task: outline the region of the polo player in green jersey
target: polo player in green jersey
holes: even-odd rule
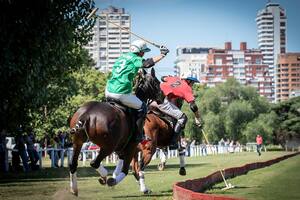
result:
[[[135,117],[138,131],[136,140],[139,142],[145,143],[150,139],[145,139],[143,128],[145,116],[147,112],[147,105],[143,102],[132,93],[133,87],[133,83],[134,79],[138,72],[142,68],[149,68],[153,66],[167,55],[169,51],[165,46],[160,46],[160,52],[161,54],[152,58],[144,59],[143,57],[145,53],[150,51],[146,44],[143,40],[136,40],[131,44],[129,53],[122,54],[116,61],[113,67],[112,72],[112,77],[108,80],[105,93],[106,98],[110,98],[115,99],[119,101],[124,105],[137,111]]]

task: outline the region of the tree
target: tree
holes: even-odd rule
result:
[[[207,134],[208,134],[209,140],[210,141],[216,141],[224,137],[225,133],[224,120],[222,119],[222,115],[213,113],[214,112],[209,112],[204,118],[204,125],[205,123],[204,129]]]
[[[61,81],[68,73],[80,68],[87,63],[86,54],[81,46],[86,43],[91,37],[90,31],[94,24],[94,20],[86,18],[94,6],[93,1],[89,0],[76,1],[78,0],[56,1],[49,0],[41,1],[29,1],[5,0],[0,3],[1,10],[0,15],[1,26],[0,29],[1,34],[0,41],[0,90],[1,94],[0,119],[0,127],[12,133],[20,124],[27,125],[30,119],[30,114],[38,111],[55,103],[50,100],[49,96],[54,87],[60,88],[64,81]],[[55,100],[56,102],[65,100],[63,97]]]
[[[246,127],[242,132],[243,135],[245,140],[247,141],[251,141],[255,142],[255,139],[257,134],[261,135],[264,139],[265,142],[270,144],[274,142],[273,139],[274,132],[278,127],[278,121],[276,113],[272,111],[271,113],[265,113],[258,115],[260,116],[256,118],[252,121],[248,123]]]
[[[292,138],[292,137],[296,137],[300,138],[300,97],[295,97],[283,102],[274,105],[272,109],[277,115],[278,116],[279,126],[275,133],[276,135],[277,140],[280,144],[284,145],[286,140]]]
[[[226,132],[229,138],[233,140],[240,140],[242,137],[241,131],[243,130],[249,121],[253,120],[254,115],[254,111],[252,107],[248,102],[244,101],[236,100],[231,103],[228,107],[227,112],[226,110],[225,125]]]
[[[53,98],[57,98],[60,96],[64,96],[65,101],[61,101],[59,104],[49,107],[45,107],[30,114],[31,118],[31,127],[33,127],[39,138],[43,137],[46,132],[49,136],[55,133],[59,130],[68,130],[69,128],[68,120],[75,112],[81,105],[88,101],[103,101],[107,75],[89,67],[82,68],[82,69],[69,74],[65,79],[64,83],[65,83],[64,87],[52,86],[53,92]]]

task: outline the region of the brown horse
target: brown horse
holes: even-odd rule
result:
[[[145,134],[152,140],[145,145],[138,145],[138,147],[131,164],[132,165],[133,173],[140,186],[140,191],[146,193],[152,192],[146,187],[145,182],[144,171],[145,167],[149,164],[154,154],[158,148],[162,149],[166,149],[170,145],[172,136],[174,133],[172,124],[176,123],[170,118],[166,120],[166,116],[162,117],[161,113],[158,111],[150,111],[146,116],[144,128]],[[185,155],[185,151],[183,148],[179,147],[178,151],[180,160],[180,164],[179,175],[186,175],[184,155]],[[165,162],[163,162],[160,167],[164,167]],[[142,93],[141,96],[145,96]]]
[[[95,159],[91,161],[90,165],[98,171],[100,175],[100,179],[99,180],[101,184],[106,184],[109,186],[113,186],[121,182],[128,173],[130,163],[133,157],[138,144],[135,139],[135,122],[132,118],[130,113],[135,111],[124,107],[116,103],[104,102],[88,102],[78,109],[71,119],[70,124],[71,132],[73,135],[73,155],[70,167],[70,189],[73,194],[78,195],[77,178],[77,173],[76,173],[78,162],[78,158],[83,144],[87,139],[101,147],[99,153]],[[101,162],[104,158],[114,152],[118,153],[119,159],[119,163],[114,171],[113,176],[107,179],[108,172]],[[146,80],[153,76],[143,72],[139,77],[137,84],[137,88],[141,88],[143,90],[149,88],[153,90],[158,89],[152,87],[151,82]],[[157,93],[153,91],[146,94],[143,99],[147,100],[156,99],[157,97]],[[152,70],[151,74],[154,74],[154,70]]]

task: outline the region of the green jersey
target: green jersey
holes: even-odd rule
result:
[[[138,70],[142,67],[142,64],[143,58],[136,55],[137,54],[131,53],[127,53],[122,55],[116,60],[116,61],[113,67],[112,72],[112,77],[108,80],[107,84],[107,88],[108,92],[122,94],[127,94],[132,92],[133,85],[133,80],[137,74]]]

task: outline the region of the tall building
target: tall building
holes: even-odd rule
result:
[[[131,35],[126,31],[113,24],[116,24],[130,31],[131,27],[131,19],[129,14],[125,12],[124,8],[116,8],[111,6],[106,9],[100,11],[100,15],[97,17],[95,25],[93,29],[93,38],[85,47],[89,52],[91,56],[95,62],[95,68],[103,72],[107,72],[111,70],[116,59],[123,53],[129,52]]]
[[[204,72],[207,61],[207,56],[210,48],[197,46],[182,46],[176,48],[176,57],[174,71],[176,76],[189,75],[195,77],[200,80],[204,76]]]
[[[229,78],[234,78],[242,84],[252,86],[256,88],[258,92],[261,96],[265,96],[269,100],[271,100],[271,77],[268,72],[268,65],[263,63],[263,55],[260,50],[252,49],[247,49],[247,45],[244,41],[240,43],[240,49],[234,50],[232,47],[231,42],[225,42],[225,49],[218,49],[214,48],[210,49],[207,58],[207,65],[205,70],[206,74],[203,82],[207,84],[207,86],[212,87],[218,84],[223,83]]]
[[[276,76],[277,70],[277,60],[278,54],[286,52],[286,16],[285,11],[279,4],[273,3],[268,3],[264,9],[260,10],[257,14],[256,21],[258,30],[258,44],[259,48],[262,52],[263,56],[263,63],[269,65],[269,72],[272,78],[272,90],[273,94],[272,95],[273,101],[276,101],[276,96],[277,74]]]
[[[277,93],[277,97],[278,101],[283,101],[296,96],[300,96],[300,53],[286,53],[284,54],[280,54],[278,57],[278,76]]]

